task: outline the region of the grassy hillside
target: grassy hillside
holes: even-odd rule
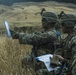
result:
[[[5,37],[0,37],[0,75],[23,75],[22,72],[21,63],[21,59],[30,52],[30,50],[31,46],[24,45],[20,45],[18,42],[18,40],[15,40],[9,39]]]

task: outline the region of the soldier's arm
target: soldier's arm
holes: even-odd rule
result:
[[[20,34],[19,37],[19,43],[22,44],[32,44],[30,45],[42,44],[50,41],[51,40],[56,40],[56,32],[54,31],[51,31],[42,33],[41,32],[37,33],[27,34]]]

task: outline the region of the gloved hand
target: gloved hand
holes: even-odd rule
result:
[[[19,39],[19,34],[16,32],[10,29],[11,35],[13,39]]]

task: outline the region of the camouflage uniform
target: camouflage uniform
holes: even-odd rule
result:
[[[45,49],[47,49],[51,50],[52,43],[56,40],[57,40],[57,34],[55,29],[52,29],[54,30],[43,32],[35,33],[29,34],[25,34],[19,35],[19,43],[22,44],[27,44],[39,46]]]
[[[71,35],[66,38],[66,42],[63,49],[62,54],[63,57],[69,60],[69,65],[68,63],[69,67],[69,72],[72,72],[72,75],[75,75],[76,73],[76,69],[75,71],[76,67],[76,35],[75,34],[73,35],[74,34]]]
[[[71,48],[72,56],[70,64],[70,69],[72,73],[72,75],[75,75],[76,73],[76,35],[74,36],[73,36],[70,42],[68,43],[70,43],[69,46]]]
[[[75,75],[76,73],[76,35],[73,30],[71,31],[72,30],[68,30],[72,32],[65,38],[63,46],[63,49],[55,51],[55,54],[61,55],[62,56],[70,61],[68,65],[69,71],[70,73],[68,74]],[[76,21],[69,22],[71,21],[66,20],[68,21],[64,20],[66,21],[62,21],[65,23],[65,27],[68,28],[66,31],[71,27],[73,29],[75,25],[76,24],[72,23]]]

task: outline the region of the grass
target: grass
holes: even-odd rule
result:
[[[11,38],[1,37],[0,38],[0,75],[23,75],[21,71],[22,71],[21,66],[21,59],[30,52],[30,48],[32,47],[25,45],[20,45],[18,41],[19,40],[12,40]]]

